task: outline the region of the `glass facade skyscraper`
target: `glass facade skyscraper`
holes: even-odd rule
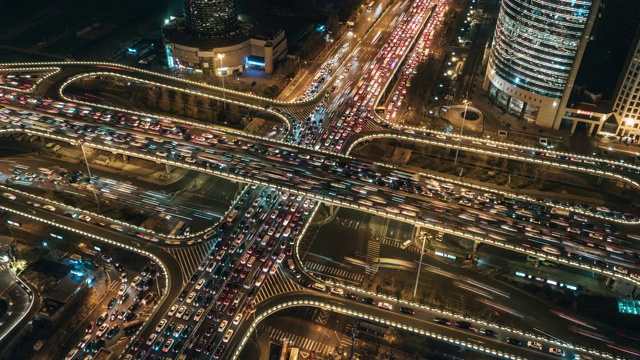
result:
[[[640,136],[640,40],[640,27],[635,37],[635,42],[634,46],[630,51],[623,74],[619,82],[613,110],[619,122],[619,126],[617,135],[635,137]]]
[[[554,121],[567,88],[571,88],[587,38],[586,34],[593,22],[590,14],[600,0],[502,0],[490,54],[484,88],[489,91],[490,98],[499,107],[511,114],[542,126],[555,127]]]
[[[228,36],[236,32],[238,27],[236,0],[184,0],[184,15],[186,31],[190,36],[205,38],[218,38]]]

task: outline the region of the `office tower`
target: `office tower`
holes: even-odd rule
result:
[[[237,11],[236,0],[184,0],[184,15],[186,31],[189,35],[204,38],[216,38],[228,36],[236,32],[238,28]]]
[[[637,30],[634,40],[635,40],[631,48],[616,90],[616,95],[614,101],[613,112],[618,123],[617,135],[637,137],[640,133],[640,36],[640,29]]]
[[[503,0],[498,17],[483,87],[496,106],[513,115],[544,127],[558,128],[586,45],[591,28],[595,19],[600,0]]]

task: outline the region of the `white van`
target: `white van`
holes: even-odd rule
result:
[[[319,291],[324,292],[326,291],[326,285],[325,285],[321,283],[314,283],[312,286],[312,288]]]

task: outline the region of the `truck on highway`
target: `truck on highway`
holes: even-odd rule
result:
[[[556,215],[563,216],[569,216],[571,212],[570,211],[565,209],[555,207],[551,209],[551,213]]]

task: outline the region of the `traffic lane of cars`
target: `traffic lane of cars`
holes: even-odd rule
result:
[[[219,144],[227,150],[252,148],[263,150],[266,144],[261,144],[254,141],[232,136],[228,138],[221,133],[205,134],[200,132],[198,137],[197,130],[176,125],[166,121],[141,118],[134,116],[125,121],[126,116],[121,114],[113,118],[111,112],[102,112],[81,106],[86,109],[77,113],[77,105],[68,103],[56,102],[50,102],[50,106],[59,106],[71,110],[74,116],[81,115],[81,120],[85,121],[89,120],[102,122],[102,127],[92,130],[86,127],[78,129],[77,124],[72,127],[78,131],[76,135],[84,136],[85,140],[91,140],[100,132],[100,138],[111,144],[111,140],[118,142],[115,146],[122,146],[124,142],[137,147],[149,145],[156,149],[162,149],[166,147],[166,141],[156,141],[156,145],[152,142],[153,135],[158,135],[179,139],[184,138],[198,144],[213,145]],[[123,133],[115,129],[110,130],[110,134],[105,134],[104,129],[113,125],[115,120],[119,121],[114,126],[141,130],[146,134],[152,135],[142,138],[134,132],[123,137]],[[174,155],[178,158],[193,162],[190,150],[181,150],[179,155],[174,150],[170,155]],[[606,209],[601,211],[597,209],[599,215],[616,214]],[[157,151],[158,155],[168,156],[163,149],[161,154]],[[134,126],[141,126],[146,123],[146,127],[134,128]],[[590,210],[590,207],[582,207],[581,210]],[[147,133],[150,128],[154,132]],[[73,134],[66,131],[67,136]],[[176,150],[184,149],[185,145]],[[189,133],[194,130],[194,134]],[[198,150],[196,146],[193,150]],[[141,148],[147,151],[149,149]]]
[[[412,4],[405,15],[395,27],[394,32],[374,59],[371,69],[358,83],[356,94],[351,101],[354,106],[345,113],[337,124],[331,124],[327,130],[328,139],[320,142],[320,146],[330,151],[337,152],[341,150],[350,134],[361,131],[368,121],[373,121],[372,111],[379,94],[387,84],[390,75],[396,70],[413,39],[418,33],[421,24],[427,17],[426,9],[430,4],[425,1],[419,1]],[[340,130],[343,121],[348,123],[348,127]]]
[[[246,171],[241,169],[239,170],[234,170],[235,172],[246,173]],[[253,157],[245,155],[242,159],[250,159]],[[268,155],[266,158],[271,160],[272,158],[273,160],[273,156]],[[324,163],[331,161],[331,163],[335,163],[331,160],[324,160]],[[265,151],[266,154],[269,154],[269,151]],[[249,167],[253,166],[251,164],[247,166]],[[301,163],[307,160],[302,160]],[[403,213],[405,212],[403,209]],[[258,170],[253,170],[256,171]],[[258,153],[260,153],[259,151]],[[242,166],[244,166],[243,164]],[[240,167],[239,165],[238,167]]]
[[[147,212],[157,212],[156,207],[161,205],[159,201],[163,201],[162,205],[166,211],[175,214],[179,214],[183,211],[174,205],[169,205],[163,202],[170,199],[168,195],[153,191],[140,189],[126,182],[117,182],[110,179],[100,178],[94,175],[91,179],[80,171],[71,172],[61,168],[52,170],[48,168],[29,169],[28,166],[18,164],[7,170],[7,174],[1,174],[10,177],[11,183],[27,187],[35,186],[59,192],[71,193],[83,196],[82,191],[86,191],[86,195],[92,195],[94,190],[98,190],[101,197],[106,198],[112,203],[118,203],[132,205],[139,209],[147,208]],[[42,207],[51,211],[57,211],[53,205],[43,205],[36,201],[27,202],[34,207]],[[73,214],[69,215],[85,221],[92,221],[88,215]],[[111,228],[117,231],[125,231],[121,225],[111,224]],[[93,221],[102,226],[107,224],[99,218]],[[144,198],[144,202],[138,201],[139,196]],[[191,213],[196,209],[191,208]]]
[[[246,139],[242,140],[237,137],[232,137],[226,140],[226,137],[219,134],[209,134],[206,140],[210,143],[203,142],[208,145],[215,145],[216,143],[223,144],[232,144],[238,146],[225,146],[226,150],[231,150],[240,148],[240,144],[245,151],[249,147],[256,147],[256,143],[247,142],[246,143]],[[132,145],[137,144],[136,146],[142,145],[137,141],[142,141],[146,143],[148,141],[140,139],[134,134],[133,136],[128,136],[123,139],[128,142]],[[196,161],[189,156],[185,156],[185,150],[182,150],[181,149],[180,154],[181,155],[177,155],[177,151],[171,152],[175,157],[179,159],[184,159],[188,162]],[[116,129],[111,130],[113,135],[113,139],[116,140],[122,136],[122,133]],[[103,135],[99,137],[109,143],[112,137],[109,135]],[[153,144],[154,148],[164,148],[166,144],[159,144],[154,145]],[[264,145],[258,145],[257,149],[264,150]],[[606,214],[610,212],[606,211],[599,211],[599,215],[601,213]],[[191,146],[192,150],[198,150],[198,147]],[[180,150],[179,147],[185,149],[185,146],[179,146],[176,150]],[[82,131],[78,134],[83,134],[81,133],[88,129],[79,129]],[[207,139],[213,137],[214,143]],[[175,125],[170,125],[172,129],[176,129]],[[193,139],[196,139],[203,136],[195,136]],[[188,154],[192,154],[190,150],[186,150]],[[581,207],[582,210],[586,209],[589,210],[589,208]],[[163,154],[161,155],[167,156],[163,149]],[[188,133],[191,130],[182,130]],[[107,121],[103,126],[109,125]],[[98,128],[98,133],[100,132],[102,128]],[[132,138],[136,138],[136,141],[132,141]],[[90,134],[91,132],[85,132],[85,134]],[[155,125],[160,128],[161,128],[161,125]],[[139,122],[139,120],[135,120],[135,122]],[[197,143],[201,142],[197,139]],[[263,151],[258,151],[259,154]],[[105,116],[102,114],[101,118]],[[69,105],[68,103],[63,106]],[[122,142],[123,138],[119,141]],[[164,134],[170,136],[172,135]],[[190,147],[186,146],[188,148]],[[158,153],[158,151],[155,152]]]
[[[124,336],[130,336],[142,326],[145,320],[137,317],[145,307],[153,306],[158,297],[141,296],[148,293],[148,286],[146,291],[138,293],[134,288],[144,289],[142,284],[148,275],[143,275],[149,268],[145,267],[140,275],[136,275],[130,284],[127,277],[119,274],[126,274],[124,267],[116,271],[115,282],[126,286],[126,291],[119,290],[108,293],[103,302],[97,307],[89,321],[84,327],[82,335],[78,335],[80,330],[76,332],[77,346],[70,350],[68,354],[84,352],[87,356],[94,354],[102,347],[108,347],[117,342]]]
[[[130,247],[148,252],[158,258],[164,265],[167,268],[168,274],[164,274],[158,281],[165,281],[164,277],[168,277],[169,284],[169,288],[164,290],[167,299],[172,299],[177,297],[181,288],[170,285],[175,283],[180,284],[183,280],[180,266],[176,260],[166,251],[151,244],[147,243],[142,244],[128,236],[99,227],[93,226],[89,224],[75,221],[70,218],[62,216],[44,210],[36,209],[36,213],[28,216],[32,216],[72,229],[78,232],[88,234],[102,239],[106,239],[110,240],[110,244],[120,246],[125,245]],[[155,313],[149,317],[147,324],[157,322],[166,312],[171,304],[161,298]],[[25,214],[29,213],[29,207],[17,202],[10,202],[0,199],[0,204],[5,207],[10,208]]]
[[[123,327],[120,317],[124,317],[126,311],[119,309],[119,314],[116,314],[114,309],[110,309],[105,320],[109,326],[109,328],[105,328],[102,335],[107,337],[109,340],[114,339],[119,336],[120,331]],[[39,210],[32,215],[62,225],[70,225],[66,223],[69,219],[57,217],[51,213],[43,210]],[[114,276],[114,280],[118,283],[124,281],[126,285],[129,280],[125,269],[120,266],[116,263],[114,263],[114,271],[118,274]],[[134,296],[129,292],[129,288],[127,285],[126,291],[129,295],[125,297],[117,296],[121,293],[117,294],[116,300],[121,300],[112,305],[116,306],[119,304],[128,307],[134,303]],[[20,203],[13,202],[10,204],[5,204],[10,207],[22,212],[26,206]],[[83,229],[83,225],[78,226],[74,224],[74,227],[81,231],[91,231],[91,229]],[[105,235],[92,231],[91,233],[98,236]],[[120,327],[118,330],[113,330],[116,324]],[[136,319],[132,316],[127,319],[134,321]],[[129,311],[130,313],[141,310],[140,309],[136,309],[138,310]],[[108,257],[105,257],[106,260],[112,260]],[[111,329],[111,333],[107,334]]]
[[[231,287],[239,290],[235,294],[226,289],[222,290],[219,299],[224,297],[224,302],[216,300],[216,304],[221,303],[216,312],[211,318],[207,316],[208,320],[204,320],[201,328],[206,329],[204,334],[196,342],[196,347],[191,351],[192,355],[199,348],[201,352],[207,355],[207,352],[214,352],[213,356],[216,358],[222,355],[226,343],[232,337],[236,327],[243,319],[246,315],[246,310],[250,309],[250,297],[244,296],[260,286],[256,282],[255,286],[253,280],[266,274],[265,268],[273,268],[276,263],[269,266],[263,264],[267,262],[271,263],[274,260],[266,260],[270,257],[274,258],[280,248],[277,243],[272,245],[260,245],[250,254],[253,256],[260,256],[264,251],[265,261],[260,260],[256,260],[252,267],[258,271],[255,275],[250,273],[246,278],[238,277],[232,274],[230,281]],[[253,230],[253,235],[265,226],[258,221],[255,223],[260,225]],[[243,253],[239,253],[231,259],[236,262],[238,258],[243,256]],[[259,238],[254,236],[253,240],[256,244],[260,241]],[[272,208],[276,208],[275,204],[278,199],[275,199]],[[280,241],[287,242],[287,238],[281,238]],[[246,246],[254,247],[249,241]],[[253,216],[260,216],[259,212]],[[215,335],[217,329],[219,335]],[[212,332],[215,334],[205,335]],[[302,199],[297,201],[302,203]],[[223,296],[226,292],[227,296]]]
[[[278,246],[278,242],[271,244],[268,241],[267,244],[256,246],[256,249],[252,251],[251,255],[257,257],[263,254],[262,257],[253,264],[253,268],[258,270],[256,274],[251,273],[243,280],[237,279],[231,279],[232,284],[238,287],[240,291],[234,295],[229,293],[224,303],[227,303],[231,295],[234,303],[220,309],[226,313],[214,315],[214,324],[218,326],[218,331],[220,334],[221,340],[214,338],[206,343],[205,354],[207,348],[212,351],[216,349],[214,356],[216,358],[222,355],[226,342],[232,337],[235,326],[239,324],[246,315],[246,311],[251,309],[251,295],[243,296],[252,293],[255,289],[259,289],[259,284],[251,280],[268,275],[266,270],[273,269],[278,263],[268,259],[272,259],[276,258],[275,254],[283,250],[282,246]],[[261,224],[254,230],[254,234],[262,229],[266,227],[257,220],[256,224]],[[253,242],[257,245],[260,241],[260,237],[253,237]],[[278,208],[275,205],[279,199],[274,199],[272,209]],[[278,239],[284,244],[287,240],[287,237]],[[284,222],[283,217],[276,217],[279,221]],[[283,252],[280,252],[281,256],[276,259],[284,258]],[[253,216],[260,216],[259,212]],[[238,254],[236,258],[242,256],[242,254]],[[301,199],[297,202],[302,202],[305,200]],[[249,243],[247,243],[251,247],[255,247]],[[274,271],[269,271],[270,275]]]
[[[200,323],[205,323],[207,319],[215,318],[214,324],[225,320],[228,325],[233,321],[225,318],[234,316],[228,315],[230,307],[241,308],[243,304],[238,301],[242,295],[229,292],[231,287],[237,288],[241,285],[228,280],[231,276],[224,277],[217,274],[229,267],[243,253],[222,254],[219,259],[212,260],[219,251],[226,252],[221,244],[226,242],[231,238],[239,235],[237,230],[241,222],[246,220],[246,216],[241,215],[231,219],[236,225],[232,227],[226,227],[222,233],[217,232],[212,236],[219,241],[211,252],[209,259],[205,259],[199,270],[191,279],[178,298],[178,302],[174,303],[167,313],[166,322],[165,335],[166,331],[173,332],[180,326],[192,326],[193,330],[181,344],[179,340],[167,347],[167,351],[178,352],[183,351],[183,347],[193,348],[195,342],[205,341],[205,345],[215,344],[215,334],[210,334],[206,336],[200,337],[199,330]],[[169,340],[166,336],[156,335],[155,339],[151,339],[151,349],[162,346],[162,351]],[[254,205],[255,201],[250,201],[256,196],[244,196],[245,192],[238,202],[239,210],[244,207]],[[204,264],[209,262],[216,262],[212,268]],[[219,297],[228,291],[230,296],[225,296],[224,300]],[[162,336],[164,344],[158,345]],[[229,232],[236,235],[227,236]],[[261,216],[257,212],[254,216]],[[212,288],[211,282],[215,282]],[[234,296],[233,305],[231,300]],[[205,301],[210,303],[204,305]],[[225,260],[220,259],[225,256]]]
[[[607,166],[612,165],[610,166],[616,167],[625,166],[622,164],[616,164],[609,162]]]
[[[242,170],[241,169],[241,171],[242,171]]]
[[[272,153],[276,153],[280,150],[277,150],[273,151],[268,149],[264,152],[269,156],[266,157],[270,158],[269,157],[273,158],[274,157],[268,154]],[[328,159],[330,160],[326,160],[324,158],[320,159],[324,161],[322,163],[326,164],[330,161],[331,165],[335,163],[335,161]],[[299,162],[304,162],[307,160],[303,160]],[[240,170],[238,171],[242,172],[245,170]],[[244,150],[249,150],[249,148],[248,148]],[[404,209],[403,212],[405,212]],[[240,144],[235,144],[238,145]],[[220,141],[219,139],[218,141]],[[259,151],[258,153],[260,153]],[[279,160],[281,160],[280,158]],[[172,143],[173,145],[173,142]],[[244,157],[243,158],[244,160]]]
[[[370,320],[376,318],[396,323],[399,328],[406,327],[411,327],[462,341],[466,341],[469,346],[482,346],[525,358],[558,358],[543,351],[538,351],[524,347],[508,344],[503,336],[497,337],[489,336],[452,326],[442,325],[434,322],[433,318],[423,319],[419,317],[382,309],[357,301],[347,301],[343,298],[318,292],[312,293],[303,291],[295,293],[288,293],[270,298],[256,306],[255,316],[259,317],[263,311],[290,302],[301,302],[306,300],[307,304],[302,303],[296,306],[310,306],[315,300],[327,304],[335,309],[340,308],[347,308],[353,313],[367,314]],[[228,347],[228,355],[234,354],[241,340],[250,328],[250,321],[245,321],[237,330],[233,340]]]

